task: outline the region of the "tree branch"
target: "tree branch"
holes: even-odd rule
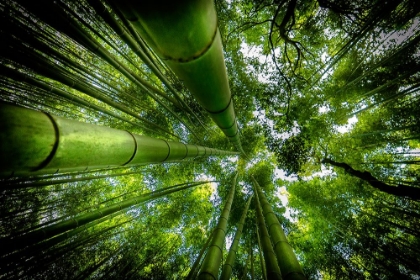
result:
[[[366,171],[359,171],[354,169],[349,165],[345,163],[337,162],[327,158],[325,158],[320,162],[327,163],[334,166],[342,168],[349,174],[353,176],[363,180],[369,183],[373,187],[383,192],[393,195],[402,197],[406,197],[412,200],[420,200],[420,188],[412,187],[407,185],[399,184],[396,186],[389,185],[379,180],[373,176],[370,172]]]

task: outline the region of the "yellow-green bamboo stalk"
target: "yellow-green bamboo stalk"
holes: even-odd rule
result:
[[[275,255],[271,241],[270,236],[267,230],[266,224],[263,217],[260,203],[258,197],[258,193],[255,192],[256,197],[255,202],[257,221],[258,227],[261,234],[261,243],[266,267],[266,271],[267,279],[274,279],[281,280],[282,278],[281,272],[279,267],[277,263],[276,255]]]
[[[273,211],[271,206],[267,200],[260,187],[258,183],[252,175],[252,177],[254,184],[254,189],[259,199],[260,204],[263,211],[265,220],[267,221],[267,225],[269,229],[269,233],[274,246],[274,249],[277,259],[282,275],[283,279],[288,280],[302,280],[306,279],[301,268],[299,263],[294,253],[292,248],[288,242],[283,230],[276,216]]]
[[[199,274],[197,279],[209,279],[216,280],[218,277],[219,269],[222,258],[223,252],[223,248],[227,226],[227,224],[229,217],[232,203],[235,191],[236,181],[238,174],[236,174],[233,179],[232,185],[227,198],[224,208],[219,219],[218,225],[216,227],[213,233],[213,237],[206,256],[204,260]]]
[[[239,241],[241,236],[245,220],[248,210],[252,197],[251,195],[248,200],[245,207],[239,222],[238,225],[237,232],[236,230],[235,236],[230,248],[229,252],[222,270],[222,275],[221,273],[220,279],[230,279],[232,271],[233,266],[238,248]]]
[[[206,0],[186,1],[138,2],[124,0],[122,1],[113,1],[150,46],[184,83],[198,101],[228,138],[235,144],[238,150],[242,152],[238,129],[224,61],[223,51],[220,34],[217,27],[217,17],[213,2]]]
[[[37,229],[26,234],[8,240],[9,244],[3,248],[3,252],[10,253],[23,249],[25,246],[32,245],[63,233],[107,216],[119,212],[132,206],[148,202],[169,194],[196,186],[208,183],[210,182],[197,182],[193,183],[172,186],[162,189],[140,195],[111,205],[106,207],[102,208],[80,215],[68,220],[63,221]],[[5,238],[0,241],[4,242]]]
[[[238,153],[218,150],[201,146],[179,143],[133,134],[129,132],[96,125],[88,124],[55,116],[49,114],[11,105],[0,103],[0,159],[0,177],[32,175],[36,173],[52,173],[73,171],[102,168],[107,168],[113,166],[128,166],[149,163],[157,163],[180,160],[199,156],[224,155],[233,155]]]
[[[201,249],[195,261],[192,266],[190,271],[186,278],[188,280],[195,279],[197,274],[202,257],[203,257],[204,253],[208,247],[209,244],[212,239],[214,231],[213,230],[207,239],[207,240]]]
[[[265,265],[264,259],[262,253],[262,248],[261,241],[258,228],[258,224],[256,230],[256,232],[258,241],[259,255],[261,268],[264,280],[267,280],[266,266]]]

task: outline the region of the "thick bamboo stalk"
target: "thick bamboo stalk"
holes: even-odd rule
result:
[[[206,155],[233,155],[238,153],[218,150],[201,146],[172,142],[134,134],[125,131],[79,122],[24,108],[0,103],[0,155],[0,177],[23,175],[30,175],[37,172],[54,173],[61,171],[84,170],[98,168],[107,168],[111,166],[121,166],[172,161]]]
[[[271,206],[267,200],[260,187],[258,183],[252,175],[252,177],[254,184],[254,189],[258,196],[264,215],[274,247],[274,249],[277,259],[282,275],[283,279],[287,279],[300,280],[306,279],[301,268],[299,263],[294,253],[292,248],[288,242],[283,230],[276,216],[273,211]],[[268,270],[267,272],[268,279],[270,278]]]
[[[206,256],[203,262],[202,267],[198,276],[198,279],[211,279],[216,280],[218,277],[219,269],[222,258],[223,252],[223,247],[227,228],[227,224],[229,217],[232,203],[233,199],[235,193],[236,181],[238,174],[236,174],[233,179],[231,188],[228,195],[225,205],[213,234],[212,242],[211,243]]]
[[[267,279],[282,279],[282,277],[273,248],[267,228],[262,213],[261,207],[258,196],[258,192],[255,192],[256,197],[255,202],[256,213],[257,219],[258,228],[261,233],[261,241],[263,253],[265,261],[266,269]]]
[[[233,267],[233,266],[238,248],[239,241],[241,236],[245,220],[248,210],[252,198],[252,194],[248,200],[245,207],[239,222],[237,230],[234,239],[230,248],[229,252],[222,270],[222,273],[219,279],[230,279]]]
[[[199,138],[191,128],[190,126],[183,121],[181,117],[158,98],[143,84],[147,82],[121,62],[106,49],[99,44],[89,33],[84,31],[76,20],[68,15],[62,8],[60,3],[55,3],[51,0],[43,0],[41,3],[37,2],[35,5],[30,2],[25,3],[25,8],[32,12],[41,19],[55,28],[59,31],[67,35],[106,61],[127,78],[141,88],[159,104],[165,108],[173,117],[177,119],[197,138]],[[53,12],[49,11],[47,12],[42,7],[47,6],[51,7]]]
[[[184,1],[144,2],[125,1],[113,1],[120,9],[124,15],[135,27],[137,31],[151,47],[165,62],[184,83],[194,96],[228,138],[234,143],[238,150],[242,152],[239,136],[239,131],[236,119],[225,66],[220,33],[217,27],[217,17],[213,2],[205,0],[195,1]]]

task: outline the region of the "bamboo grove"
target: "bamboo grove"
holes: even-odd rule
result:
[[[420,275],[420,171],[419,167],[420,73],[420,2],[413,0],[371,1],[309,0],[259,1],[220,0],[168,1],[61,0],[21,1],[3,0],[0,4],[1,37],[0,72],[0,279],[418,279]]]

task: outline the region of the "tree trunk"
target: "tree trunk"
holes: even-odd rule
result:
[[[349,165],[345,163],[337,162],[327,158],[322,160],[322,163],[327,163],[337,167],[343,168],[347,173],[353,176],[363,180],[369,183],[373,187],[378,190],[389,194],[402,197],[406,197],[413,200],[420,200],[420,188],[413,187],[405,185],[400,184],[396,186],[392,186],[385,183],[379,180],[373,176],[370,172],[364,171],[359,171],[354,169]]]
[[[218,277],[219,269],[223,254],[223,247],[225,238],[225,234],[227,229],[227,224],[230,213],[231,207],[235,192],[236,185],[237,173],[233,179],[231,188],[223,210],[219,219],[218,225],[216,227],[214,231],[212,241],[209,248],[206,256],[203,262],[202,267],[198,276],[198,279],[211,279],[215,280],[219,278]]]
[[[294,253],[292,248],[288,242],[283,230],[276,216],[273,211],[271,206],[268,202],[259,185],[252,175],[252,177],[254,184],[254,188],[258,194],[259,201],[262,207],[264,215],[266,221],[269,229],[270,235],[274,245],[274,250],[276,254],[278,263],[282,274],[283,279],[290,279],[297,280],[306,279],[301,268],[299,263]]]
[[[230,248],[229,252],[222,270],[222,273],[219,279],[227,280],[230,279],[235,259],[238,248],[239,241],[241,236],[245,220],[248,210],[252,198],[252,194],[248,200],[238,224],[237,230],[234,239]],[[252,254],[251,252],[251,272],[253,271]]]

